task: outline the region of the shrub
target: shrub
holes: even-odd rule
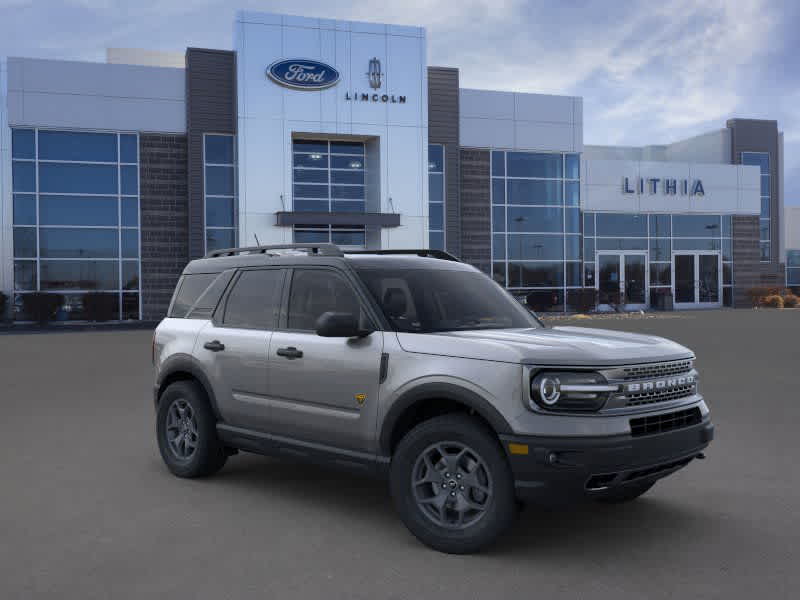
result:
[[[42,324],[46,323],[53,319],[57,311],[64,304],[64,297],[59,294],[40,292],[35,292],[23,295],[23,312],[30,319]]]
[[[751,288],[746,292],[751,301],[753,307],[761,306],[765,306],[766,297],[775,296],[782,296],[791,292],[784,288],[780,288],[764,286],[757,287]]]
[[[89,292],[84,294],[82,299],[85,318],[90,321],[108,321],[118,318],[119,310],[117,294],[97,292]]]
[[[791,293],[783,296],[783,303],[784,307],[789,308],[793,308],[797,307],[800,303],[800,299],[799,297]]]
[[[774,308],[784,308],[784,300],[782,296],[775,294],[766,296],[763,300],[763,306]]]

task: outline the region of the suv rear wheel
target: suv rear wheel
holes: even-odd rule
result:
[[[227,460],[227,455],[216,434],[216,420],[208,404],[205,392],[196,381],[178,381],[169,385],[161,395],[157,413],[157,439],[162,458],[171,472],[179,477],[192,478],[211,475],[221,469]]]
[[[399,443],[392,460],[390,479],[391,491],[397,511],[408,529],[422,542],[439,551],[457,554],[475,552],[493,541],[509,527],[517,513],[512,473],[496,437],[479,422],[465,415],[450,414],[428,420],[411,430]]]

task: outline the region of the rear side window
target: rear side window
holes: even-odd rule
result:
[[[211,274],[194,274],[184,275],[179,283],[172,305],[170,312],[168,316],[175,318],[185,318],[189,310],[203,293],[216,278],[219,274],[213,273]]]
[[[283,270],[279,269],[243,270],[234,283],[226,301],[222,321],[223,326],[247,329],[274,329],[276,325],[284,274]]]

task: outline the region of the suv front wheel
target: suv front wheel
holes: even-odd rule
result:
[[[390,478],[391,491],[397,511],[408,529],[422,542],[439,551],[458,554],[475,552],[493,541],[511,525],[517,513],[512,473],[495,436],[477,420],[461,414],[449,414],[425,421],[409,432],[399,443],[392,460]]]
[[[227,459],[227,455],[217,436],[216,429],[216,420],[209,406],[205,392],[196,381],[178,381],[169,385],[160,396],[157,414],[157,441],[162,458],[170,471],[179,477],[192,478],[211,475],[221,469]]]

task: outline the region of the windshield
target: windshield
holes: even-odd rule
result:
[[[398,269],[390,270],[361,268],[356,270],[388,319],[398,332],[429,333],[462,330],[520,328],[533,328],[541,326],[534,316],[488,277],[476,272],[458,270],[422,269]]]

